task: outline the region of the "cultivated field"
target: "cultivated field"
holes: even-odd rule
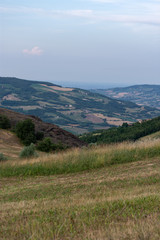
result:
[[[43,239],[50,240],[64,240],[73,239],[78,240],[82,239],[91,240],[160,240],[160,142],[158,138],[154,140],[134,143],[124,143],[116,145],[101,146],[81,149],[75,149],[60,153],[40,156],[39,158],[27,160],[22,160],[14,158],[0,164],[0,221],[1,225],[0,230],[0,239],[6,240],[10,239],[17,240],[21,239],[28,240],[39,240]]]

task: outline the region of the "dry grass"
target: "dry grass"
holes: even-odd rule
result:
[[[5,178],[0,178],[0,220],[1,224],[0,231],[0,239],[7,240],[29,240],[52,240],[68,240],[73,239],[78,240],[82,239],[87,240],[160,240],[160,156],[142,159],[139,161],[116,165],[106,166],[101,168],[69,174],[27,177],[22,176]],[[6,167],[9,163],[12,167],[39,164],[50,166],[53,162],[61,164],[69,161],[74,162],[77,158],[93,154],[103,162],[103,155],[112,156],[114,152],[131,151],[135,149],[146,151],[160,145],[158,140],[147,141],[132,143],[125,143],[114,145],[99,146],[88,149],[74,149],[64,152],[55,154],[43,155],[39,158],[35,159],[25,160],[14,159],[0,165]]]
[[[140,141],[151,141],[155,139],[160,139],[160,131],[158,131],[158,132],[150,134],[150,135],[145,136],[141,138],[140,137]]]
[[[4,154],[6,156],[10,158],[17,159],[17,157],[19,153],[22,149],[23,147],[19,140],[16,136],[15,134],[11,133],[11,132],[6,130],[0,129],[0,152]]]
[[[89,240],[117,240],[156,240],[160,239],[160,219],[159,215],[160,211],[160,163],[159,158],[143,161],[133,162],[100,169],[81,173],[53,176],[30,177],[26,178],[21,177],[5,178],[0,179],[0,219],[1,223],[0,234],[0,239],[9,239],[14,240],[23,239],[40,240],[44,239],[48,240],[52,239],[57,240],[75,239],[76,240],[84,239]],[[55,155],[61,162],[66,154],[70,154],[70,152]],[[148,143],[142,143],[138,146],[148,147]],[[101,150],[97,148],[96,151],[105,151],[105,147],[101,147]],[[79,154],[79,150],[75,149],[73,154]],[[124,147],[121,143],[117,148],[121,149]],[[129,144],[127,147],[132,149],[133,145]],[[112,145],[108,150],[115,149]],[[42,160],[45,161],[46,157]]]
[[[103,158],[106,153],[107,155],[111,157],[114,153],[119,151],[120,152],[125,150],[126,151],[131,151],[137,149],[144,150],[148,148],[157,147],[155,146],[159,147],[160,143],[159,139],[148,139],[144,141],[139,141],[134,143],[130,142],[121,143],[108,145],[94,146],[89,149],[88,148],[80,149],[78,148],[70,149],[66,151],[53,154],[48,154],[40,153],[40,157],[38,158],[33,158],[29,159],[19,160],[19,158],[14,159],[13,161],[8,164],[12,165],[10,166],[21,165],[40,163],[51,163],[55,162],[62,163],[71,160],[75,160],[82,154],[87,154],[88,156],[93,154],[99,155],[100,161],[103,161]],[[23,147],[21,145],[14,146],[14,150],[15,149],[17,148],[18,152]],[[7,153],[8,147],[6,144],[5,148]],[[8,163],[6,162],[2,165],[7,165]]]
[[[160,144],[159,140],[155,139],[154,141],[148,141],[133,143],[125,143],[109,145],[99,146],[94,146],[90,148],[77,149],[73,149],[59,153],[51,154],[41,154],[39,158],[28,159],[26,160],[22,160],[18,158],[14,160],[10,161],[5,161],[0,163],[0,177],[27,176],[47,176],[58,174],[75,173],[93,170],[111,166],[118,164],[125,164],[130,162],[145,161],[151,159],[160,157]]]
[[[160,238],[160,227],[159,229],[160,223],[159,217],[158,215],[154,215],[152,216],[146,216],[146,218],[139,220],[135,219],[126,221],[125,223],[120,223],[114,222],[110,225],[108,229],[103,228],[97,231],[93,229],[92,229],[86,233],[85,239],[96,240],[159,240]]]

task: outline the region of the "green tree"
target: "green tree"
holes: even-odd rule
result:
[[[51,139],[47,137],[48,138],[45,138],[41,141],[38,143],[37,148],[39,151],[47,152],[51,152],[53,149],[54,145],[51,140]]]
[[[31,144],[31,143],[35,143],[36,141],[35,130],[35,126],[31,119],[27,119],[23,121],[21,121],[18,123],[17,123],[15,131],[17,135],[21,140],[23,144],[27,146]]]
[[[10,120],[8,119],[9,118],[4,115],[0,115],[0,128],[5,129],[9,129],[11,127]]]

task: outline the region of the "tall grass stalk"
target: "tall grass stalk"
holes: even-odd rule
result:
[[[90,149],[74,149],[63,153],[47,155],[36,159],[23,161],[16,161],[11,164],[4,163],[0,169],[0,177],[21,176],[31,176],[61,174],[69,173],[73,173],[100,168],[117,164],[132,162],[143,160],[160,156],[160,143],[158,139],[153,141],[148,141],[136,143],[124,143],[113,145],[107,145],[89,148]]]

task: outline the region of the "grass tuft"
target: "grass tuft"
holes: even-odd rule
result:
[[[23,176],[44,176],[58,174],[74,173],[96,169],[113,165],[139,161],[148,159],[158,157],[160,156],[160,144],[158,140],[155,140],[151,142],[131,143],[125,143],[113,145],[107,145],[95,147],[88,149],[74,149],[63,153],[53,154],[48,155],[34,159],[30,161],[25,161],[21,163],[18,161],[13,162],[13,164],[2,164],[0,171],[0,177]]]

